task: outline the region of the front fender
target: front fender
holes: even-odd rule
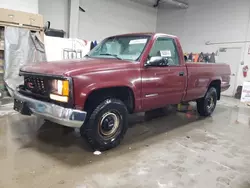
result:
[[[130,88],[133,92],[135,99],[136,99],[137,92],[138,88],[136,88],[136,86],[131,83],[125,82],[121,83],[123,82],[112,81],[114,82],[102,82],[89,84],[88,86],[79,88],[75,88],[75,105],[77,109],[83,109],[84,107],[84,105],[88,97],[93,91],[101,89],[116,87],[126,87]]]

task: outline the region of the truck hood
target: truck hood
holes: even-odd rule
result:
[[[109,70],[125,68],[129,68],[133,64],[131,61],[121,60],[110,58],[105,58],[100,59],[96,58],[83,58],[85,59],[77,60],[67,60],[48,62],[42,62],[37,64],[27,65],[21,68],[21,71],[49,75],[54,75],[73,76],[90,72],[95,72]]]

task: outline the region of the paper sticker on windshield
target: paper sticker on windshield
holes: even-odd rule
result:
[[[169,50],[162,50],[164,51],[160,51],[160,55],[163,57],[171,57],[171,51]]]
[[[135,39],[137,40],[132,40],[128,43],[131,44],[145,44],[147,41],[147,39]]]

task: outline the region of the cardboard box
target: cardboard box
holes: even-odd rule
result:
[[[25,12],[12,10],[8,9],[0,8],[0,23],[4,23],[4,25],[12,24],[22,26],[36,27],[41,28],[44,26],[43,17],[42,15],[38,14],[27,13]]]

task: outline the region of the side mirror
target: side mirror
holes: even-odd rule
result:
[[[159,56],[154,56],[156,57],[152,57],[145,63],[145,67],[156,66],[167,66],[168,63],[166,58],[165,60],[163,57]]]

